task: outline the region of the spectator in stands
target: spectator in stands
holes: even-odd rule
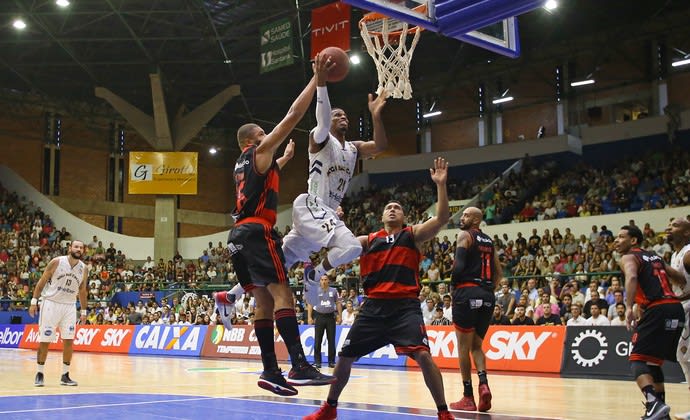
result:
[[[545,303],[541,304],[543,315],[536,320],[535,325],[544,325],[548,326],[557,325],[562,325],[561,319],[559,315],[552,313],[552,307],[550,303]]]
[[[605,316],[609,306],[605,300],[599,298],[599,292],[595,290],[591,292],[591,299],[585,303],[583,309],[583,313],[586,318],[592,317],[592,313],[591,308],[596,305],[600,310],[600,312]]]
[[[425,300],[425,304],[422,308],[422,313],[425,325],[430,325],[434,318],[434,314],[436,305],[435,304],[433,298],[429,297]]]
[[[573,316],[571,312],[572,302],[572,298],[570,294],[564,294],[561,301],[557,303],[559,307],[559,312],[558,312],[561,317],[564,324]]]
[[[500,284],[500,288],[498,292],[496,292],[496,301],[497,305],[500,304],[503,311],[503,315],[509,316],[509,317],[513,315],[514,308],[515,304],[515,295],[509,286],[507,279],[502,279]]]
[[[609,305],[607,312],[607,314],[610,321],[615,317],[617,313],[616,308],[618,304],[624,303],[624,295],[622,290],[615,290],[613,293],[613,301]],[[608,299],[606,303],[609,303]]]
[[[490,320],[490,325],[511,325],[511,321],[507,316],[503,314],[503,308],[499,303],[495,303],[492,316]]]
[[[601,314],[601,310],[599,306],[595,304],[590,306],[591,315],[586,321],[586,325],[602,326],[606,326],[610,325],[610,321],[606,316]]]
[[[582,309],[580,304],[574,303],[571,305],[571,309],[572,317],[566,321],[566,326],[579,326],[586,325],[586,319],[581,315]]]
[[[626,307],[624,303],[617,303],[615,309],[615,316],[611,319],[610,326],[626,326],[626,321],[625,317]]]
[[[526,308],[524,304],[517,303],[519,304],[516,306],[513,319],[511,321],[512,325],[534,325],[534,322],[531,317],[526,316]]]

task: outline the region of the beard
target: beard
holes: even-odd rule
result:
[[[71,252],[70,255],[73,258],[79,260],[81,260],[82,256],[83,255],[79,252]]]

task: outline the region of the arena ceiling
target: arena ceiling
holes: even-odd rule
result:
[[[103,104],[94,94],[94,87],[103,86],[147,112],[152,109],[149,73],[160,72],[170,113],[178,112],[180,107],[193,108],[231,84],[242,85],[242,95],[231,100],[210,124],[219,127],[232,127],[250,119],[271,123],[280,119],[311,73],[308,62],[303,59],[299,42],[295,42],[296,64],[267,74],[259,74],[259,26],[284,18],[292,18],[296,40],[301,35],[305,55],[309,55],[310,10],[332,2],[328,0],[70,0],[71,5],[64,9],[57,7],[54,0],[2,0],[0,4],[0,88],[5,92],[30,92],[43,97],[81,100],[88,103]],[[559,0],[561,6],[552,15],[541,9],[520,17],[523,57],[515,61],[428,32],[423,36],[414,58],[411,74],[415,89],[430,92],[441,90],[458,81],[479,80],[554,54],[565,59],[582,49],[613,48],[624,39],[661,37],[669,42],[669,48],[690,49],[687,23],[690,19],[690,3],[686,0]],[[334,89],[361,104],[366,92],[373,90],[376,80],[373,64],[366,56],[363,64]],[[19,32],[11,24],[16,17],[23,17],[28,27]],[[359,34],[353,28],[353,49],[361,48]],[[353,19],[359,19],[363,12],[354,8]]]

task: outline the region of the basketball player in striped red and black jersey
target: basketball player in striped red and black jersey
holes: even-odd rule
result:
[[[458,235],[456,253],[451,278],[453,288],[453,307],[452,314],[458,342],[458,356],[463,385],[463,397],[459,401],[450,404],[451,408],[464,411],[488,411],[491,407],[491,393],[487,381],[485,357],[482,347],[483,339],[488,329],[495,303],[494,286],[501,278],[500,264],[491,238],[479,229],[483,216],[482,211],[475,207],[468,207],[463,212],[460,219],[461,231]],[[475,403],[471,379],[471,368],[470,353],[475,364],[479,378],[479,406]]]
[[[420,289],[418,268],[421,258],[420,245],[435,237],[449,219],[449,210],[446,184],[448,163],[442,158],[436,158],[430,175],[437,187],[436,215],[422,224],[407,226],[402,205],[394,200],[384,207],[382,219],[385,228],[377,232],[358,237],[363,250],[360,260],[360,271],[366,298],[349,332],[334,371],[337,381],[331,385],[327,399],[317,411],[308,416],[303,420],[331,420],[337,417],[337,401],[349,379],[352,365],[355,360],[389,344],[393,345],[397,353],[409,355],[421,368],[425,381],[437,406],[439,419],[454,419],[446,404],[441,373],[431,356],[423,318],[418,299]]]
[[[335,378],[323,374],[307,363],[301,343],[293,302],[292,293],[289,288],[280,238],[274,230],[278,200],[280,170],[294,154],[294,143],[290,141],[283,156],[277,159],[273,156],[277,149],[304,115],[312,100],[317,83],[324,82],[331,63],[318,54],[314,64],[314,76],[295,101],[282,121],[268,135],[257,124],[245,124],[238,129],[237,138],[242,153],[236,163],[234,173],[236,188],[236,207],[233,213],[235,223],[229,235],[228,242],[231,258],[241,286],[247,291],[252,291],[256,301],[254,329],[260,346],[264,370],[258,382],[258,386],[280,395],[297,395],[297,390],[291,385],[324,385],[332,382]],[[277,363],[274,346],[274,315],[276,326],[288,349],[292,365],[286,382]],[[215,295],[216,302],[226,299],[228,292],[222,292]]]
[[[615,239],[615,249],[623,255],[619,263],[625,277],[626,297],[626,320],[628,329],[634,329],[632,341],[633,347],[629,358],[633,375],[645,398],[645,413],[641,418],[645,420],[662,419],[667,417],[671,409],[665,402],[664,376],[661,367],[665,360],[676,361],[676,350],[684,324],[685,316],[682,305],[672,290],[671,281],[683,286],[686,281],[682,274],[666,265],[656,253],[643,250],[639,247],[643,240],[643,233],[635,226],[623,226]],[[633,303],[638,305],[641,316],[637,321],[633,309]]]

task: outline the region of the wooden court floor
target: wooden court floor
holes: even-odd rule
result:
[[[299,395],[293,398],[278,397],[255,386],[261,363],[250,361],[99,354],[91,353],[75,353],[70,376],[79,383],[79,387],[64,387],[59,385],[61,370],[61,352],[50,351],[46,365],[46,386],[38,389],[33,386],[35,371],[35,351],[19,349],[0,349],[0,418],[30,418],[29,413],[62,417],[74,417],[74,412],[41,412],[41,397],[62,394],[155,394],[180,396],[230,398],[223,405],[223,415],[217,418],[300,418],[323,400],[327,393],[327,387],[301,387]],[[493,407],[489,414],[453,412],[458,419],[487,419],[542,418],[549,419],[638,419],[642,412],[641,395],[632,381],[581,379],[568,379],[556,377],[509,375],[489,372],[489,381],[493,395]],[[434,414],[433,402],[418,370],[355,368],[351,379],[340,400],[342,406],[367,407],[367,414],[357,418],[379,419],[376,410],[391,411],[377,406],[392,407],[409,407],[422,410],[407,410],[421,418]],[[280,413],[268,411],[264,414],[234,416],[231,402],[240,399],[256,401],[268,400],[291,403]],[[672,413],[690,410],[690,393],[686,384],[668,384],[666,401],[672,406]],[[458,400],[462,388],[459,373],[453,370],[443,372],[447,401]],[[158,418],[216,418],[201,412],[182,415],[150,416]],[[143,418],[135,406],[122,406],[120,413]],[[13,397],[31,397],[18,408],[12,404]],[[341,418],[350,418],[346,410],[339,410]],[[89,414],[83,410],[78,414]]]

